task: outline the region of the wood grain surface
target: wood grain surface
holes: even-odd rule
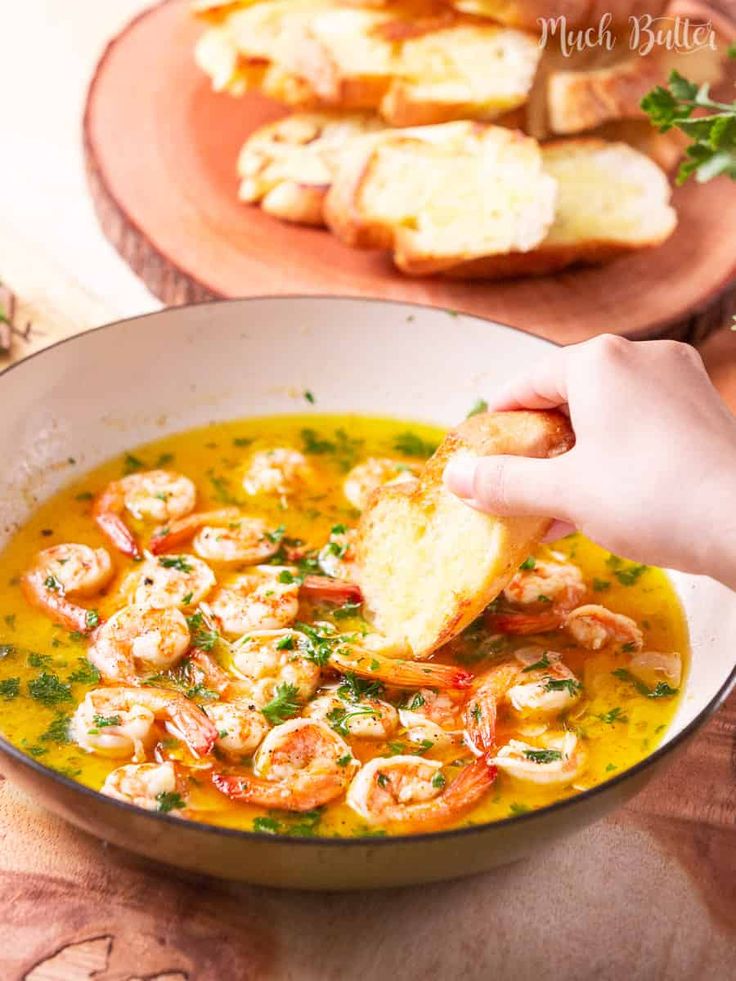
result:
[[[322,230],[289,226],[237,201],[236,157],[245,138],[257,126],[284,111],[256,94],[240,99],[211,93],[208,79],[193,65],[192,48],[201,28],[190,15],[184,0],[169,0],[141,15],[110,44],[98,67],[89,93],[84,130],[89,183],[103,231],[151,290],[168,305],[220,297],[292,292],[361,295],[425,302],[490,317],[569,344],[605,330],[636,336],[664,335],[698,340],[736,309],[736,187],[724,179],[702,187],[693,184],[675,192],[681,222],[676,234],[661,248],[620,259],[606,267],[570,271],[556,276],[496,283],[446,282],[439,278],[410,279],[395,271],[385,255],[351,251]]]

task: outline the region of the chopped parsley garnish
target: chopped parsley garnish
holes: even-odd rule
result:
[[[270,724],[277,725],[293,717],[299,713],[301,706],[299,699],[299,691],[298,687],[288,683],[282,683],[276,687],[273,699],[262,708],[261,712]]]
[[[43,668],[51,666],[53,662],[53,658],[49,655],[45,655],[35,652],[31,652],[27,658],[27,662],[30,667],[37,668]]]
[[[267,531],[264,533],[264,537],[273,544],[280,544],[284,538],[286,530],[286,526],[282,524],[272,531]]]
[[[592,581],[592,587],[595,592],[602,592],[607,590],[611,588],[611,581],[595,577],[594,577]]]
[[[511,802],[509,809],[511,814],[517,815],[529,812],[532,809],[527,805],[523,803]]]
[[[390,781],[388,776],[384,773],[380,772],[377,775],[376,781],[378,785],[381,789],[385,789],[389,785]]]
[[[350,764],[353,758],[352,754],[348,753],[341,757],[336,761],[338,766],[343,768]]]
[[[85,617],[85,624],[88,629],[92,629],[97,627],[100,622],[100,617],[98,611],[94,610],[87,610]]]
[[[540,659],[522,669],[522,673],[526,673],[542,669],[548,668],[551,662],[548,657],[548,653],[546,651]]]
[[[335,732],[345,737],[350,735],[349,722],[354,718],[364,716],[377,717],[376,711],[369,706],[358,706],[351,709],[347,708],[337,707],[327,713],[327,719]]]
[[[582,684],[578,681],[572,678],[556,679],[548,676],[543,679],[545,683],[545,690],[550,691],[567,691],[571,696],[579,693],[582,689]]]
[[[173,453],[168,452],[164,452],[159,456],[154,465],[156,469],[164,468],[173,463],[175,458]]]
[[[562,760],[562,755],[560,751],[551,749],[541,749],[537,750],[525,750],[523,755],[529,760],[535,763],[542,765]]]
[[[93,725],[98,729],[120,726],[122,722],[120,715],[104,716],[95,713],[93,720]]]
[[[536,564],[536,560],[533,556],[529,556],[528,558],[524,560],[519,567],[520,570],[531,570],[535,568]]]
[[[480,705],[476,703],[471,710],[471,715],[475,722],[479,722],[481,718],[482,714]]]
[[[294,647],[294,638],[291,634],[287,634],[278,641],[276,645],[276,650],[292,650]]]
[[[75,499],[80,502],[84,502],[91,501],[94,496],[90,491],[79,492],[75,497]]]
[[[655,699],[669,697],[673,697],[678,694],[679,690],[662,681],[657,684],[654,689],[651,689],[629,671],[624,668],[618,668],[611,673],[616,677],[632,684],[638,693],[648,698]]]
[[[158,805],[158,811],[162,813],[168,813],[174,810],[184,809],[186,803],[178,792],[161,792],[155,797]]]
[[[387,747],[390,755],[400,755],[404,754],[406,750],[406,746],[403,742],[397,741],[391,741],[387,743]]]
[[[61,585],[57,579],[52,575],[48,575],[44,581],[44,586],[48,591],[57,592],[61,592]]]
[[[100,680],[100,674],[96,667],[89,662],[86,658],[78,658],[77,662],[78,666],[70,676],[68,680],[73,683],[77,683],[89,685],[96,685]]]
[[[16,677],[12,677],[0,681],[0,698],[6,701],[9,701],[16,698],[20,693],[20,678]]]
[[[69,742],[69,726],[70,720],[69,716],[63,713],[58,713],[46,730],[40,737],[41,741],[62,744]]]
[[[160,556],[158,561],[161,567],[169,569],[174,569],[183,573],[189,573],[193,571],[193,568],[185,556]]]
[[[49,673],[44,671],[39,676],[28,683],[28,690],[31,697],[42,704],[52,707],[60,703],[73,701],[70,686],[62,682],[56,673]]]
[[[632,565],[625,568],[613,571],[615,576],[621,585],[626,586],[633,586],[647,570],[649,566],[643,565]]]
[[[396,451],[406,456],[422,458],[426,458],[432,455],[436,451],[438,443],[434,442],[426,441],[416,434],[410,431],[406,431],[395,438],[393,446]]]
[[[486,412],[488,409],[488,404],[486,400],[478,398],[467,414],[466,418],[470,418],[476,415]]]
[[[123,467],[125,474],[129,474],[146,467],[145,462],[132,454],[126,453],[123,460]]]
[[[340,469],[347,472],[353,465],[364,441],[360,439],[351,438],[345,430],[341,428],[335,429],[333,439],[324,438],[318,431],[312,428],[303,428],[300,433],[304,453],[311,455],[329,455],[333,456]]]
[[[288,570],[282,570],[279,574],[278,578],[278,582],[282,584],[290,584],[298,583],[300,580],[292,573]]]
[[[332,612],[333,617],[338,620],[351,618],[360,615],[361,603],[357,602],[345,602],[342,606],[335,608]]]
[[[414,711],[422,707],[425,703],[425,698],[420,692],[416,692],[412,697],[407,706],[408,709]]]
[[[233,506],[241,506],[243,502],[234,494],[229,480],[210,469],[206,474],[212,487],[214,497],[220,503]]]
[[[207,652],[211,651],[214,647],[219,639],[219,635],[216,629],[209,626],[202,611],[198,610],[192,615],[186,618],[190,630],[192,646]]]
[[[344,676],[343,680],[337,690],[338,695],[344,700],[355,702],[359,701],[365,698],[378,698],[384,692],[385,687],[381,682],[362,679],[351,672],[347,672]]]
[[[445,787],[446,783],[446,779],[441,772],[437,772],[433,777],[431,783],[433,788],[437,789],[441,789]]]
[[[232,442],[233,446],[241,448],[249,446],[253,441],[253,439],[249,437],[233,437]]]
[[[252,829],[255,832],[271,834],[278,834],[280,831],[280,823],[273,818],[259,816],[253,820]]]
[[[304,643],[304,656],[320,666],[326,666],[335,647],[343,642],[345,635],[341,635],[334,632],[330,625],[324,624],[308,624],[301,622],[297,622],[294,628],[306,639]]]
[[[315,404],[316,400],[314,394],[310,390],[306,390],[303,392],[303,396],[306,401],[311,404]]]
[[[606,712],[597,716],[599,720],[607,724],[612,725],[618,722],[624,723],[628,721],[628,719],[623,710],[619,705]]]

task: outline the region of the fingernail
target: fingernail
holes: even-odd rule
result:
[[[468,499],[473,498],[477,461],[469,457],[455,457],[449,461],[444,470],[443,480],[448,489],[461,498]]]

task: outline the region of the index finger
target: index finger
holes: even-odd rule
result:
[[[560,348],[533,366],[525,373],[507,383],[488,400],[488,411],[505,411],[523,409],[551,409],[566,406],[568,399],[566,361],[567,363],[567,350]]]

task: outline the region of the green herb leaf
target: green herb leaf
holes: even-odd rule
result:
[[[157,795],[156,799],[158,806],[158,811],[162,813],[168,813],[174,810],[182,809],[186,807],[186,803],[182,798],[178,792],[162,792]]]
[[[252,829],[255,832],[271,834],[276,834],[280,833],[281,825],[276,819],[267,817],[257,817],[253,820]]]
[[[73,701],[70,686],[62,682],[56,673],[48,673],[44,671],[39,676],[28,683],[28,691],[32,698],[44,705],[52,707],[60,703]]]
[[[96,667],[89,662],[86,658],[78,658],[77,661],[78,666],[70,676],[68,680],[73,683],[78,683],[88,685],[95,685],[99,683],[100,679],[100,674]]]
[[[283,683],[277,686],[273,699],[262,708],[261,712],[270,724],[277,725],[298,714],[301,707],[298,687],[288,683]]]
[[[547,668],[551,664],[546,651],[539,660],[522,669],[522,673],[526,673]]]
[[[629,671],[624,668],[617,668],[612,673],[615,677],[628,682],[634,686],[638,693],[648,698],[655,699],[669,697],[673,697],[679,693],[679,689],[672,687],[665,682],[659,682],[654,689],[651,689]]]
[[[540,765],[544,765],[562,760],[562,754],[560,751],[551,749],[540,749],[538,750],[525,750],[523,755],[529,760]]]
[[[536,564],[536,560],[533,556],[529,556],[528,558],[524,560],[519,567],[520,570],[531,570],[535,568]]]
[[[571,696],[579,693],[582,689],[582,684],[578,681],[571,678],[557,679],[550,677],[544,677],[545,686],[545,690],[550,691],[567,691]]]
[[[193,568],[189,562],[187,556],[164,556],[159,556],[159,565],[164,568],[176,570],[183,573],[189,573],[193,571]]]
[[[597,718],[601,721],[607,724],[612,725],[618,722],[624,723],[629,720],[620,706],[617,706],[605,713],[597,715]]]
[[[420,436],[410,431],[397,435],[394,441],[394,449],[398,452],[406,456],[422,458],[427,458],[435,452],[438,444],[435,442],[424,441]]]
[[[3,700],[8,701],[15,699],[20,693],[20,678],[16,677],[12,677],[0,681],[0,696]]]
[[[486,400],[478,398],[467,414],[466,418],[470,418],[478,414],[487,412],[488,408],[488,404]]]

